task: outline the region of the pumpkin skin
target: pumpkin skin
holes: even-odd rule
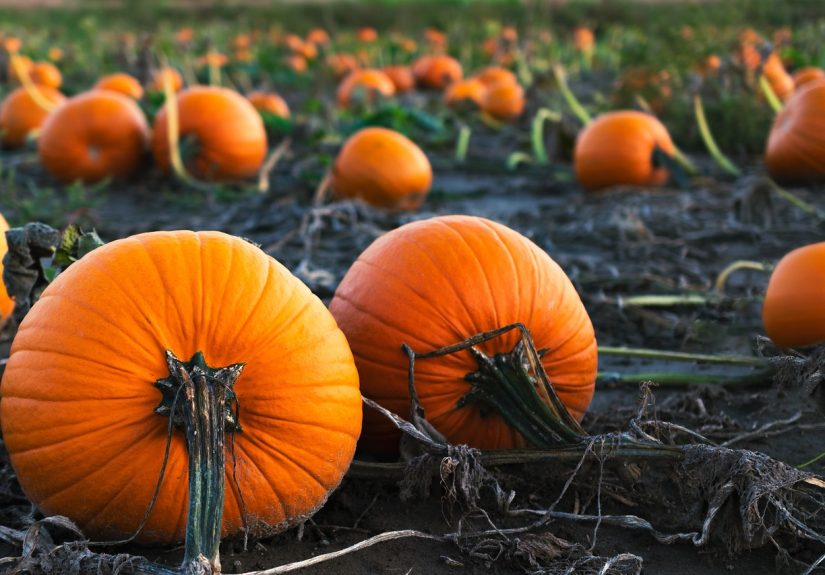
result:
[[[449,85],[463,78],[463,70],[461,64],[455,59],[446,55],[438,55],[434,56],[424,56],[418,59],[413,67],[413,73],[419,86],[432,89],[443,90]]]
[[[268,112],[282,118],[290,118],[290,111],[288,105],[284,99],[276,93],[256,92],[249,93],[247,97],[250,102],[259,112],[263,111]]]
[[[93,90],[71,98],[47,118],[38,139],[38,153],[42,164],[53,177],[64,183],[79,181],[94,183],[107,177],[126,178],[139,166],[149,140],[149,129],[143,113],[133,100],[121,94],[103,90]]]
[[[593,327],[577,293],[562,269],[540,248],[520,234],[500,224],[473,216],[445,216],[412,222],[383,235],[364,251],[346,274],[329,307],[351,345],[360,376],[362,393],[400,416],[409,418],[408,359],[399,347],[405,342],[418,352],[427,352],[515,322],[523,322],[530,331],[538,349],[549,349],[542,362],[558,394],[573,416],[581,420],[592,398],[597,366],[597,350]],[[468,351],[416,362],[416,387],[428,420],[453,443],[463,443],[482,449],[524,448],[526,441],[495,412],[483,417],[476,403],[458,409],[455,404],[471,389],[463,376],[479,368]],[[362,444],[367,449],[387,456],[397,452],[398,434],[390,423],[370,408],[365,408]],[[514,331],[478,346],[485,354],[510,353],[520,336]]]
[[[93,538],[121,538],[133,533],[147,508],[158,477],[166,443],[168,419],[152,413],[162,397],[153,382],[168,375],[164,353],[168,349],[182,359],[202,350],[210,366],[220,367],[246,361],[246,368],[234,387],[239,402],[241,431],[234,436],[235,471],[253,534],[276,532],[312,514],[340,481],[351,460],[361,424],[361,404],[357,374],[347,342],[321,301],[283,266],[246,241],[220,232],[150,232],[112,242],[83,257],[58,277],[21,323],[0,389],[3,436],[22,488],[44,513],[69,515]],[[183,539],[188,497],[188,458],[183,432],[173,431],[168,466],[156,504],[138,540],[143,543],[170,543]],[[226,492],[222,533],[226,537],[243,529],[230,449],[227,445]]]
[[[654,186],[666,183],[669,174],[667,168],[654,166],[652,156],[656,146],[669,155],[674,154],[674,145],[665,127],[653,116],[638,111],[616,111],[599,115],[578,134],[574,152],[574,166],[578,182],[589,191],[617,185]]]
[[[389,66],[382,69],[382,70],[390,79],[394,83],[396,93],[405,93],[411,91],[415,86],[415,80],[411,69],[407,66]]]
[[[765,156],[765,163],[771,177],[782,183],[799,183],[820,181],[825,179],[825,121],[822,116],[825,112],[825,80],[816,80],[807,84],[793,95],[775,118],[768,139]]]
[[[360,69],[352,72],[343,80],[338,89],[337,94],[337,99],[340,106],[347,107],[356,93],[360,92],[359,96],[367,101],[374,102],[377,96],[389,97],[395,94],[395,86],[390,77],[380,70],[374,69]]]
[[[93,89],[114,91],[120,93],[136,100],[140,100],[143,96],[144,92],[143,88],[136,78],[124,73],[116,73],[99,78]]]
[[[202,86],[195,86],[181,92],[177,100],[181,141],[190,136],[197,140],[197,152],[188,165],[201,178],[220,180],[237,180],[250,178],[258,172],[265,158],[267,150],[267,137],[262,119],[252,104],[240,94],[226,88]],[[156,164],[164,171],[169,171],[169,150],[166,105],[157,114],[154,124],[152,146]]]
[[[773,51],[763,65],[763,73],[777,96],[783,102],[787,100],[794,92],[794,81],[791,75],[787,73],[782,61],[777,53]]]
[[[327,57],[326,61],[327,65],[331,70],[333,74],[336,78],[342,78],[354,71],[358,69],[360,65],[354,55],[346,53],[336,53]]]
[[[808,83],[825,78],[825,70],[811,66],[802,68],[794,72],[792,77],[796,91],[802,86]]]
[[[480,108],[486,91],[486,87],[481,81],[476,78],[468,78],[470,79],[460,80],[447,87],[444,94],[444,101],[447,105],[455,107],[471,103]]]
[[[173,91],[178,92],[183,89],[183,79],[180,73],[173,68],[165,68],[158,70],[153,74],[151,84],[150,82],[149,90],[153,92],[163,92],[164,88],[165,76],[171,78],[172,87]]]
[[[33,83],[51,88],[58,89],[62,85],[63,79],[62,75],[58,69],[54,64],[47,62],[35,62],[30,69],[30,77]]]
[[[474,76],[481,82],[481,83],[488,87],[492,86],[499,83],[519,84],[516,75],[511,71],[505,68],[498,66],[489,66]]]
[[[9,148],[19,148],[25,145],[26,139],[31,131],[40,128],[50,113],[36,103],[25,88],[21,87],[16,89],[5,98],[0,106],[0,127],[3,131],[2,140],[3,146]],[[49,101],[56,104],[62,104],[66,98],[59,92],[51,88],[38,86],[39,93]]]
[[[524,91],[519,84],[505,81],[493,85],[489,87],[484,91],[482,99],[481,108],[483,111],[496,119],[503,121],[510,121],[519,117],[523,112],[525,105],[525,100]]]
[[[3,259],[8,250],[7,240],[5,233],[10,227],[4,217],[0,212],[0,327],[2,327],[11,315],[14,309],[15,304],[13,299],[9,296],[2,281],[3,265]]]
[[[398,132],[380,127],[370,127],[362,130],[350,137],[339,152],[331,173],[331,188],[336,196],[343,199],[359,198],[374,206],[390,209],[409,210],[419,208],[432,184],[432,169],[426,156],[416,144]]]
[[[784,347],[806,347],[825,342],[825,241],[799,248],[788,253],[779,261],[770,278],[762,310],[762,318],[766,333],[777,346]]]
[[[573,42],[577,51],[587,54],[593,52],[595,45],[595,36],[593,32],[590,28],[583,26],[579,26],[574,29],[573,34]]]

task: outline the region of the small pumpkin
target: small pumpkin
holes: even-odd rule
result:
[[[574,151],[574,167],[578,181],[585,189],[594,190],[616,185],[655,186],[665,183],[669,176],[669,171],[655,160],[654,153],[657,149],[671,157],[676,150],[666,128],[654,116],[636,111],[615,111],[600,115],[582,129],[577,138]]]
[[[247,97],[251,104],[260,112],[267,112],[282,118],[290,118],[290,111],[288,105],[284,99],[277,94],[269,92],[262,92],[256,91],[250,93]]]
[[[360,130],[348,139],[338,154],[331,173],[331,187],[337,198],[359,198],[372,205],[383,208],[404,210],[415,209],[420,206],[430,189],[432,181],[432,170],[428,158],[415,143],[400,133],[382,127],[371,127]]]
[[[150,91],[155,92],[164,92],[165,78],[168,77],[171,81],[172,87],[175,92],[178,92],[183,89],[183,79],[180,73],[174,68],[167,67],[156,71],[153,75],[149,88]]]
[[[68,100],[47,118],[38,139],[38,152],[41,162],[47,171],[59,181],[67,183],[78,181],[93,183],[108,177],[124,178],[133,173],[140,163],[148,144],[149,130],[144,114],[133,100],[119,93],[102,90],[93,90],[75,96]]]
[[[514,120],[522,114],[525,106],[525,98],[523,88],[517,83],[512,83],[508,81],[504,81],[488,86],[483,93],[481,105],[482,111],[488,114],[497,120],[506,121]]]
[[[433,56],[422,56],[413,64],[413,73],[419,86],[432,89],[443,90],[449,85],[463,78],[463,70],[461,65],[456,59],[446,55],[435,55]]]
[[[825,241],[793,250],[783,257],[772,272],[768,285],[762,310],[762,318],[766,333],[777,346],[784,347],[807,347],[825,342]]]
[[[94,86],[94,89],[114,91],[120,93],[136,100],[140,100],[143,96],[144,90],[137,79],[125,73],[115,73],[100,78]]]
[[[23,490],[45,515],[68,515],[87,534],[101,540],[121,539],[133,534],[149,507],[166,450],[169,408],[167,351],[187,360],[198,355],[214,368],[246,364],[231,389],[240,411],[225,415],[235,431],[232,448],[227,440],[224,469],[218,471],[218,488],[226,487],[222,524],[216,530],[226,536],[240,532],[247,524],[253,534],[262,535],[282,530],[314,514],[341,480],[350,463],[362,420],[357,374],[347,342],[322,302],[283,266],[249,242],[218,232],[149,232],[113,242],[84,256],[56,278],[20,325],[0,387],[3,439]],[[167,467],[157,500],[137,541],[144,543],[170,543],[182,540],[187,511],[187,443],[174,420]],[[185,394],[179,394],[178,403],[187,402]]]
[[[260,115],[248,100],[236,92],[222,87],[194,86],[182,91],[177,98],[180,140],[192,139],[194,151],[186,166],[201,178],[219,180],[238,180],[252,177],[259,171],[267,152],[267,140],[264,125]],[[155,118],[152,147],[156,164],[164,171],[168,171],[170,165],[166,106],[164,105]]]
[[[353,54],[346,53],[338,53],[327,56],[326,63],[336,78],[343,78],[360,67],[358,61]]]
[[[818,67],[810,66],[808,67],[804,67],[794,72],[792,77],[796,91],[802,86],[811,82],[825,78],[825,70]]]
[[[292,54],[284,58],[284,62],[287,68],[291,69],[295,73],[301,74],[305,73],[308,69],[308,63],[305,57],[299,54]]]
[[[26,139],[31,132],[40,128],[50,113],[35,101],[25,88],[19,87],[13,91],[5,98],[0,106],[0,130],[2,130],[2,143],[5,148],[19,148],[25,145]],[[44,87],[37,87],[40,94],[48,101],[54,104],[61,104],[65,101],[65,97],[55,89]]]
[[[444,93],[444,101],[447,105],[455,107],[470,104],[480,108],[481,107],[486,88],[484,84],[476,78],[467,78],[469,79],[460,80],[449,85]]]
[[[589,27],[585,26],[577,26],[573,32],[573,43],[577,51],[586,54],[592,53],[595,47],[595,35]]]
[[[49,62],[37,62],[32,65],[30,72],[30,77],[33,83],[39,85],[57,89],[62,85],[63,79],[62,75],[58,68],[53,64]]]
[[[402,417],[409,418],[408,358],[400,348],[404,342],[421,354],[465,340],[477,334],[518,322],[526,324],[538,349],[547,349],[541,360],[556,391],[573,416],[580,421],[591,400],[596,376],[597,350],[593,327],[578,294],[562,269],[546,253],[520,233],[492,221],[474,216],[444,216],[409,223],[380,237],[361,254],[340,283],[329,308],[351,344],[364,395]],[[465,377],[479,368],[467,349],[457,354],[416,362],[415,385],[427,418],[450,442],[486,449],[524,448],[526,440],[506,423],[501,413],[465,399],[472,388]],[[371,409],[365,407],[362,443],[367,450],[389,455],[397,452],[399,435],[392,425]],[[512,352],[519,338],[515,331],[476,346],[487,355]]]
[[[352,72],[341,82],[337,92],[337,98],[340,106],[347,107],[354,98],[371,102],[378,97],[391,97],[395,92],[395,86],[390,77],[380,70],[374,69],[360,69]]]
[[[3,260],[8,250],[7,240],[5,233],[9,228],[9,225],[1,212],[0,215],[0,327],[2,327],[9,318],[14,310],[15,304],[14,300],[9,296],[2,280],[3,268]]]
[[[763,73],[777,97],[784,102],[794,93],[794,81],[792,77],[786,70],[777,52],[772,52],[763,65]]]
[[[408,92],[415,87],[415,79],[410,68],[411,67],[398,65],[384,67],[382,70],[391,80],[395,88],[395,92],[399,94]]]
[[[825,80],[817,80],[808,83],[791,97],[775,118],[768,138],[765,156],[765,161],[769,174],[778,181],[789,183],[815,182],[825,180]]]
[[[309,31],[307,35],[306,40],[316,45],[326,45],[330,43],[330,38],[327,32],[322,28],[318,28],[316,27]]]
[[[363,27],[358,30],[357,34],[357,38],[359,42],[366,43],[371,43],[375,42],[378,38],[378,32],[374,28],[370,27]]]
[[[483,84],[488,87],[501,83],[519,84],[516,75],[511,71],[500,66],[490,66],[473,76]]]

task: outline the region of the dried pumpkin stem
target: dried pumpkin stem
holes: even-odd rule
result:
[[[560,91],[565,100],[570,108],[580,121],[585,125],[589,124],[593,119],[571,90],[567,82],[565,71],[560,65],[553,66],[553,73]]]
[[[771,364],[768,360],[760,357],[733,355],[721,355],[701,354],[640,348],[599,346],[598,351],[600,355],[630,357],[668,361],[695,362],[699,363],[733,365],[756,367],[765,367]]]
[[[736,271],[745,269],[765,272],[769,272],[771,270],[771,266],[758,262],[746,260],[737,260],[725,267],[718,275],[714,285],[714,289],[718,295],[722,296],[724,293],[728,278]]]
[[[694,113],[701,137],[706,148],[717,164],[722,169],[735,177],[741,176],[741,172],[719,148],[710,130],[706,117],[701,97],[698,93],[693,96]]]
[[[548,158],[544,141],[544,121],[561,122],[561,114],[546,108],[540,108],[533,120],[531,127],[531,139],[534,159],[538,165],[548,165]]]

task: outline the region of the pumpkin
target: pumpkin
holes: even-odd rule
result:
[[[525,105],[525,100],[524,91],[519,84],[503,81],[488,87],[484,92],[482,97],[481,106],[481,110],[498,120],[505,121],[509,121],[518,118],[523,112]]]
[[[240,411],[226,422],[234,426],[234,450],[227,439],[225,470],[220,470],[218,488],[226,487],[221,533],[226,537],[243,530],[242,509],[254,535],[280,531],[312,515],[337,485],[350,464],[361,423],[361,401],[356,370],[347,342],[321,301],[283,266],[249,242],[218,232],[149,232],[113,242],[90,252],[58,276],[20,324],[0,389],[3,439],[23,490],[45,515],[67,515],[96,539],[120,539],[133,534],[148,508],[164,458],[169,417],[156,414],[169,399],[162,385],[170,377],[166,351],[186,360],[200,352],[208,365],[215,368],[246,363],[233,388]],[[169,543],[182,540],[187,512],[187,443],[179,430],[174,428],[165,475],[156,502],[138,541],[144,543]]]
[[[519,84],[516,75],[511,71],[505,68],[498,66],[490,66],[475,75],[475,76],[481,83],[488,87],[500,83],[504,83]]]
[[[99,78],[93,89],[114,91],[120,93],[136,100],[140,100],[142,98],[144,91],[137,79],[125,73],[116,73]]]
[[[290,118],[290,111],[288,105],[284,99],[277,94],[273,93],[260,92],[256,91],[249,94],[247,97],[251,104],[260,112],[267,112],[279,117],[286,118]]]
[[[45,86],[56,89],[60,88],[63,80],[62,75],[56,66],[49,62],[37,62],[32,65],[30,72],[30,77],[33,82],[38,85]]]
[[[14,300],[9,296],[1,279],[3,272],[3,260],[8,250],[7,240],[5,233],[9,228],[9,226],[3,215],[0,212],[0,327],[2,327],[11,315],[15,306]]]
[[[463,106],[469,103],[481,107],[486,88],[484,84],[476,78],[469,78],[464,80],[460,80],[449,85],[445,91],[444,96],[444,102],[450,106]]]
[[[40,128],[50,112],[40,106],[22,86],[13,91],[5,98],[0,106],[0,130],[2,130],[2,145],[9,148],[18,148],[24,146],[29,133]],[[46,87],[37,87],[39,93],[47,100],[55,104],[62,104],[66,99],[61,93],[54,89]]]
[[[492,221],[474,216],[444,216],[409,223],[380,237],[361,254],[338,286],[329,308],[349,340],[360,376],[362,394],[402,417],[409,418],[408,357],[399,349],[404,342],[420,353],[457,343],[477,334],[520,321],[530,330],[537,349],[547,349],[541,360],[558,395],[573,416],[580,421],[591,401],[597,369],[597,348],[592,324],[574,287],[561,268],[535,244],[517,232]],[[464,377],[479,368],[468,350],[456,354],[416,362],[415,383],[427,419],[453,444],[463,443],[482,449],[524,448],[526,440],[506,423],[501,414],[472,403],[458,405],[472,388]],[[385,455],[397,452],[398,434],[384,418],[366,407],[362,443],[366,449]],[[477,346],[484,354],[511,353],[520,337],[515,331]]]
[[[362,69],[351,72],[341,83],[337,92],[338,104],[346,108],[354,98],[363,101],[373,102],[378,94],[382,97],[391,97],[395,92],[395,86],[392,80],[381,70],[373,69]]]
[[[357,132],[347,140],[337,156],[331,175],[331,188],[338,198],[359,198],[374,206],[392,209],[415,209],[421,205],[432,184],[432,169],[426,156],[416,144],[400,133],[382,127],[369,127]]]
[[[825,80],[818,80],[808,83],[791,97],[775,118],[768,138],[765,156],[765,161],[769,174],[779,182],[813,182],[825,179]]]
[[[322,28],[314,28],[307,33],[306,41],[318,45],[326,45],[330,43],[330,39],[328,33]]]
[[[413,73],[419,86],[426,88],[442,90],[452,83],[462,79],[463,75],[463,70],[461,64],[455,59],[446,55],[437,55],[433,56],[422,56],[413,64]]]
[[[573,42],[577,51],[587,54],[593,52],[595,45],[595,36],[592,30],[585,26],[577,26],[573,32]]]
[[[252,177],[259,171],[267,152],[267,140],[263,121],[254,107],[246,98],[231,90],[220,87],[195,86],[182,91],[177,99],[180,141],[190,138],[195,141],[194,155],[187,160],[187,165],[198,177],[219,180],[237,180]],[[164,171],[168,171],[170,164],[166,105],[156,115],[153,132],[152,147],[156,164]]]
[[[183,79],[180,73],[173,68],[166,67],[156,71],[153,75],[149,88],[150,91],[157,92],[164,92],[165,79],[167,76],[171,80],[173,91],[178,92],[183,89]]]
[[[375,42],[378,38],[378,32],[374,28],[368,27],[363,27],[358,30],[357,35],[358,41],[365,43],[371,43]]]
[[[777,52],[772,52],[763,65],[763,73],[777,97],[782,101],[786,101],[794,91],[794,81],[792,77],[786,70]]]
[[[44,123],[38,142],[38,152],[41,162],[47,171],[60,181],[67,183],[78,181],[93,183],[108,177],[125,178],[139,166],[149,139],[148,126],[142,111],[132,99],[116,92],[101,90],[92,90],[71,98],[49,116]]]
[[[308,63],[306,59],[302,55],[298,54],[292,54],[292,55],[285,57],[284,60],[286,67],[299,74],[305,73],[308,69]]]
[[[600,115],[585,127],[578,135],[574,151],[574,166],[578,182],[587,189],[595,190],[615,185],[653,186],[665,183],[669,176],[669,171],[654,160],[654,153],[657,148],[667,155],[674,155],[675,148],[666,128],[654,116],[636,111],[615,111]]]
[[[347,75],[353,71],[359,69],[359,64],[356,58],[352,54],[344,53],[337,53],[327,57],[326,62],[328,67],[332,70],[333,74],[336,78],[341,78]]]
[[[407,93],[415,87],[415,80],[411,70],[408,66],[389,66],[382,69],[382,70],[392,82],[395,88],[395,93]]]
[[[801,86],[813,81],[825,78],[825,71],[824,69],[812,66],[805,67],[798,70],[793,73],[792,78],[794,82],[795,89],[798,90]]]
[[[772,272],[768,285],[762,310],[762,318],[766,333],[777,346],[784,347],[807,347],[825,342],[825,241],[793,250],[783,257]]]

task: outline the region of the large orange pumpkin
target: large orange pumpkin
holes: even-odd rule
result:
[[[422,56],[413,65],[413,73],[419,86],[426,88],[442,90],[451,84],[462,79],[463,75],[463,70],[461,64],[455,59],[446,55],[437,55],[433,56]]]
[[[602,114],[585,127],[577,137],[574,153],[574,165],[577,178],[582,187],[592,190],[618,185],[654,186],[666,183],[669,173],[666,168],[657,164],[654,159],[654,152],[657,148],[668,155],[673,155],[675,148],[666,128],[654,116],[636,111],[616,111]]]
[[[186,362],[201,351],[209,367],[222,368],[242,362],[246,365],[233,387],[240,411],[230,422],[236,427],[233,449],[227,440],[224,476],[226,490],[222,526],[224,537],[243,530],[242,511],[254,535],[282,530],[312,515],[339,483],[352,458],[361,423],[361,404],[357,374],[348,344],[326,307],[287,269],[249,242],[218,232],[149,232],[113,242],[83,257],[51,283],[20,325],[2,383],[0,404],[4,442],[23,490],[44,514],[70,516],[89,536],[106,540],[125,538],[135,531],[150,503],[164,458],[169,418],[154,412],[167,398],[155,383],[170,377],[166,350]],[[163,484],[139,541],[169,543],[181,540],[187,518],[187,444],[181,431],[174,429]]]
[[[260,112],[267,112],[279,117],[286,118],[290,118],[290,111],[288,105],[284,99],[277,94],[255,91],[250,93],[247,97],[251,104]]]
[[[825,80],[816,80],[807,84],[790,98],[775,119],[769,135],[765,156],[765,161],[768,171],[772,177],[781,182],[809,182],[825,180]]]
[[[9,226],[3,215],[0,212],[0,328],[6,322],[13,312],[15,304],[13,299],[9,296],[2,281],[3,265],[3,260],[8,250],[7,240],[5,233],[9,228]]]
[[[337,156],[331,175],[331,188],[338,198],[359,198],[374,206],[392,209],[414,209],[420,206],[429,190],[432,182],[432,169],[426,156],[416,144],[400,133],[382,127],[370,127],[359,131],[348,139]]]
[[[374,69],[361,69],[351,72],[341,83],[337,92],[338,103],[345,108],[354,98],[371,102],[378,97],[391,97],[395,92],[395,86],[390,77],[380,70]]]
[[[579,297],[563,270],[540,248],[520,234],[500,224],[482,218],[467,216],[442,216],[405,225],[382,236],[360,255],[340,284],[329,307],[351,344],[360,376],[362,393],[400,416],[409,418],[408,361],[400,346],[405,342],[420,354],[462,341],[472,336],[520,321],[528,328],[538,349],[547,349],[541,361],[561,400],[575,418],[581,420],[593,396],[597,364],[597,348],[592,324]],[[525,447],[525,439],[505,422],[501,414],[474,403],[461,406],[471,387],[464,377],[480,368],[468,350],[448,356],[416,362],[415,383],[427,418],[451,443],[463,443],[486,450]],[[366,407],[362,439],[365,448],[389,455],[397,450],[398,435],[384,418]],[[520,339],[516,331],[477,346],[484,354],[510,353]]]
[[[92,90],[71,98],[45,120],[38,142],[38,151],[41,162],[48,172],[62,182],[82,181],[88,183],[96,182],[107,177],[126,178],[139,166],[149,140],[149,129],[143,113],[134,101],[119,93],[102,90]]]
[[[776,266],[769,281],[762,311],[762,318],[766,333],[780,347],[802,347],[811,346],[825,342],[825,241],[796,249],[785,255]]]
[[[0,106],[0,130],[2,130],[2,142],[5,147],[12,148],[18,148],[24,145],[29,134],[33,130],[40,128],[50,112],[45,109],[35,101],[25,88],[21,87],[16,89],[5,98]],[[61,93],[54,89],[46,87],[36,87],[40,94],[48,101],[54,104],[62,104],[66,99]]]
[[[805,67],[795,71],[792,77],[796,91],[802,86],[808,83],[825,78],[825,70],[819,67],[809,66],[810,67]]]
[[[143,96],[144,90],[137,79],[125,73],[115,73],[100,78],[94,86],[95,89],[112,91],[120,93],[139,101]]]
[[[523,88],[517,83],[513,83],[505,80],[487,87],[483,94],[481,105],[481,109],[486,113],[498,120],[507,121],[517,119],[522,113],[525,106],[525,98]]]
[[[198,177],[220,180],[237,180],[252,177],[259,171],[267,153],[267,140],[263,121],[254,107],[246,98],[231,90],[219,87],[196,86],[185,90],[178,95],[179,134],[182,142],[189,138],[194,139],[194,152],[187,165]],[[170,164],[166,105],[159,112],[155,119],[152,144],[156,164],[166,172]]]

